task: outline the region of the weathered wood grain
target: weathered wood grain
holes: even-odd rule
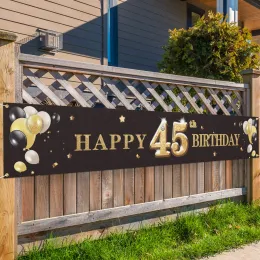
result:
[[[134,183],[134,187],[135,204],[139,203],[143,203],[144,201],[144,188],[145,186],[144,181],[144,177],[145,171],[144,167],[139,167],[141,168],[135,168]]]
[[[144,182],[145,190],[144,188],[145,196],[145,202],[147,202],[154,201],[155,195],[155,188],[154,190],[155,184],[155,178],[154,180],[155,175],[155,171],[154,167],[145,167],[145,178]]]
[[[49,191],[49,180],[50,176],[36,176],[35,179],[35,219],[38,219],[49,218],[49,206],[50,202]]]
[[[63,188],[63,175],[61,174],[57,174],[59,175],[50,175],[50,217],[60,216],[63,215],[64,211],[63,206],[63,195],[64,197]],[[36,207],[38,206],[37,204]]]
[[[209,193],[191,195],[178,198],[167,199],[144,203],[125,206],[116,208],[100,210],[92,212],[76,214],[67,216],[52,218],[45,220],[39,220],[26,222],[18,225],[18,235],[26,235],[42,231],[44,231],[72,226],[81,225],[88,223],[93,223],[99,221],[104,221],[108,219],[111,219],[129,216],[141,214],[184,206],[196,204],[198,203],[214,201],[222,199],[235,197],[247,194],[246,193],[246,188],[235,188],[222,191],[211,192]]]
[[[101,171],[92,171],[94,172],[90,172],[90,211],[98,210],[101,209]]]
[[[77,207],[77,213],[88,212],[90,208],[90,173],[88,172],[79,172],[81,173],[77,173],[77,193],[76,197]]]
[[[172,165],[165,165],[167,166],[163,166],[164,185],[164,199],[172,198],[172,182],[173,178],[172,171]]]
[[[113,183],[114,187],[114,207],[124,206],[124,171],[123,169],[113,170],[113,179],[114,179]]]
[[[175,165],[171,166],[173,167],[173,197],[172,195],[173,199],[175,197],[181,197],[181,165]]]
[[[124,173],[125,175],[124,182],[125,194],[124,196],[125,200],[124,205],[129,205],[134,204],[135,200],[135,170],[132,168],[127,168],[129,169],[125,169]]]
[[[155,166],[155,200],[162,200],[163,198],[164,191],[163,189],[164,185],[163,178],[163,166]]]
[[[102,184],[102,209],[108,208],[112,208],[113,206],[113,171],[111,170],[105,170],[107,171],[102,171],[102,176],[101,180]]]
[[[190,173],[189,175],[190,168],[189,164],[182,164],[181,167],[181,194],[182,196],[186,196],[190,194]]]

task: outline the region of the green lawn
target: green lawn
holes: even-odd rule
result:
[[[51,243],[46,243],[45,247],[41,250],[32,250],[27,255],[18,257],[20,260],[31,259],[94,259],[186,259],[194,259],[211,255],[255,241],[260,240],[260,207],[253,205],[237,204],[229,202],[220,206],[218,205],[210,208],[208,213],[192,214],[180,217],[175,221],[164,223],[160,225],[142,229],[138,231],[130,231],[124,234],[114,234],[99,240],[86,240],[82,243],[71,245],[61,248],[57,248]]]

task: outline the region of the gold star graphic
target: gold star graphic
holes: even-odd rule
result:
[[[58,166],[58,163],[56,162],[54,163],[53,163],[52,167],[54,168]]]
[[[119,117],[120,123],[124,123],[125,121],[125,117],[122,115]]]
[[[214,150],[213,156],[214,155],[215,158],[217,154]]]
[[[70,116],[70,120],[72,121],[76,118],[73,116],[74,115]]]
[[[136,154],[136,158],[139,159],[140,159],[140,155],[138,154]]]
[[[72,154],[69,153],[67,156],[68,159],[71,159],[72,158]]]

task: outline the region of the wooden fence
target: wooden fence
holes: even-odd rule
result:
[[[76,173],[45,176],[36,176],[26,177],[13,181],[17,206],[14,214],[17,218],[17,236],[13,237],[15,242],[18,236],[19,245],[45,238],[47,233],[55,230],[58,234],[86,231],[91,223],[92,229],[101,227],[107,220],[119,220],[118,226],[121,218],[123,223],[128,223],[128,218],[155,212],[155,216],[160,216],[159,212],[193,204],[210,202],[225,198],[230,198],[245,195],[247,190],[251,191],[250,165],[249,161],[237,160],[233,161],[223,161],[126,169]],[[105,107],[109,109],[121,109],[136,110],[145,109],[150,111],[159,110],[168,112],[175,111],[186,113],[206,113],[215,115],[222,114],[230,116],[241,115],[250,115],[250,85],[229,82],[187,77],[90,64],[29,55],[19,54],[15,63],[15,101],[33,104],[93,107]],[[5,180],[0,180],[0,184]]]

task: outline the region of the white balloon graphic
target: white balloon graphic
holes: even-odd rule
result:
[[[37,152],[33,150],[30,150],[26,152],[25,155],[25,159],[28,163],[33,164],[38,164],[40,159],[39,160],[39,156]]]
[[[51,119],[50,115],[46,112],[45,111],[41,111],[36,115],[39,115],[42,119],[43,123],[43,127],[40,133],[42,134],[42,133],[46,132],[49,128],[51,124]]]
[[[30,106],[26,106],[25,108],[24,106],[24,110],[26,114],[26,118],[30,117],[30,116],[38,113],[38,112],[34,107]]]
[[[252,149],[252,145],[250,143],[247,148],[247,152],[250,153],[251,153]]]
[[[243,126],[243,130],[246,135],[247,133],[247,129],[248,121],[244,121]]]

